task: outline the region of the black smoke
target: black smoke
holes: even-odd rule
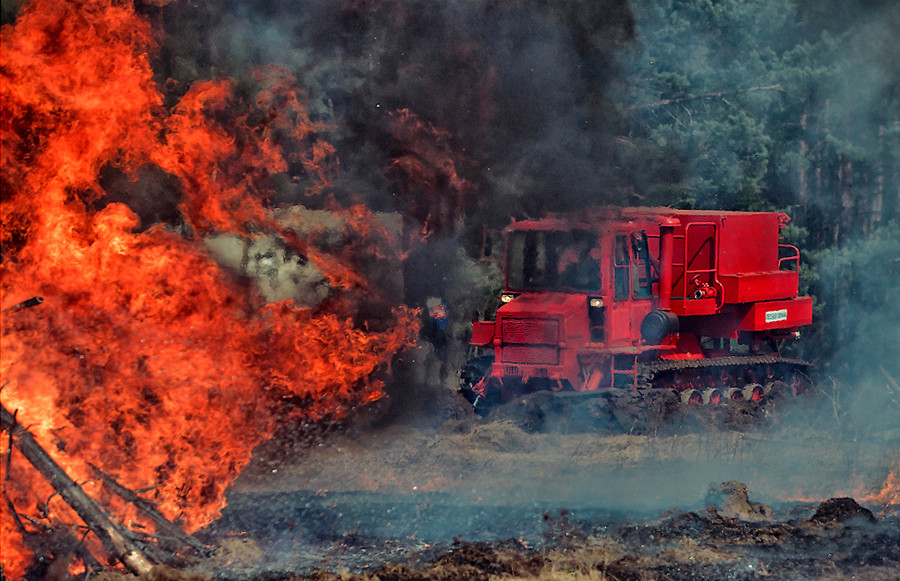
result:
[[[156,68],[173,101],[196,80],[226,76],[246,81],[255,67],[270,65],[284,66],[297,75],[309,96],[311,112],[319,120],[333,124],[329,138],[337,148],[342,171],[332,193],[340,199],[362,198],[373,210],[404,211],[396,192],[400,186],[384,172],[399,151],[390,130],[390,114],[404,109],[449,134],[463,177],[473,183],[475,192],[459,212],[466,225],[503,225],[511,215],[539,214],[547,210],[572,209],[613,199],[624,179],[615,172],[614,137],[622,120],[610,88],[623,83],[614,52],[631,42],[633,23],[624,0],[596,2],[428,2],[420,0],[334,0],[233,2],[208,0],[145,8],[166,33]],[[282,192],[280,202],[300,202],[297,192]],[[459,227],[448,225],[443,234],[456,235]]]

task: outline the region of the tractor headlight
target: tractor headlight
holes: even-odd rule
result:
[[[593,298],[589,298],[588,305],[589,303],[589,307],[596,308],[601,308],[604,306],[602,298],[594,297]]]
[[[509,293],[503,293],[500,297],[500,301],[505,304],[511,302],[516,296],[515,294]]]

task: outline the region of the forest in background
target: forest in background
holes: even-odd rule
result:
[[[892,2],[867,1],[849,2],[790,0],[689,1],[685,2],[631,2],[637,35],[622,63],[627,84],[626,113],[633,176],[642,181],[635,189],[649,193],[654,202],[701,208],[786,211],[793,218],[784,238],[802,249],[802,290],[815,296],[815,323],[799,345],[801,355],[817,362],[826,375],[852,383],[863,379],[882,383],[899,371],[894,354],[900,343],[899,283],[900,269],[900,61],[894,39],[900,31],[900,6]]]
[[[816,296],[816,321],[799,346],[800,354],[815,361],[825,373],[844,381],[885,382],[885,375],[900,377],[896,354],[900,339],[900,62],[895,40],[900,30],[900,6],[893,0],[545,0],[432,2],[424,0],[196,0],[181,2],[138,0],[135,4],[161,34],[151,64],[170,108],[198,81],[227,77],[236,81],[236,104],[259,116],[252,100],[266,66],[290,71],[308,98],[309,113],[340,162],[326,190],[309,188],[316,178],[299,164],[266,183],[270,205],[302,204],[313,209],[362,201],[373,210],[402,213],[410,231],[423,233],[427,243],[412,252],[406,270],[407,303],[420,304],[427,295],[448,294],[457,316],[468,320],[472,292],[487,293],[493,284],[474,263],[484,229],[502,227],[512,218],[534,217],[548,211],[575,210],[592,204],[663,205],[709,209],[786,211],[793,218],[785,238],[803,251],[802,290]],[[103,184],[108,200],[126,200],[146,227],[155,222],[179,224],[178,194],[159,167],[141,170],[137,186],[110,166]],[[3,0],[3,24],[13,23],[26,2]],[[442,276],[424,276],[439,265]]]

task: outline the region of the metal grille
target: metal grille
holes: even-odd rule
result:
[[[558,349],[559,321],[551,319],[504,319],[501,323],[501,337],[503,344],[501,355],[502,362],[508,363],[557,365],[559,356]]]
[[[555,320],[549,319],[503,319],[501,325],[501,340],[505,343],[532,345],[556,345],[558,340],[559,323]]]

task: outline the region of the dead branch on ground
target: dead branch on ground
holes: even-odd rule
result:
[[[0,426],[9,433],[14,445],[31,464],[38,470],[95,535],[100,539],[107,551],[121,562],[132,572],[139,575],[148,575],[154,566],[129,530],[109,518],[97,502],[86,494],[83,490],[53,459],[34,438],[26,428],[17,423],[15,416],[4,407],[0,405]]]
[[[210,548],[191,535],[185,532],[182,528],[165,517],[152,502],[139,496],[136,492],[122,485],[95,465],[88,463],[94,472],[102,481],[104,485],[127,502],[134,505],[139,509],[156,524],[158,535],[175,541],[194,550],[200,554],[207,554],[211,552]]]

